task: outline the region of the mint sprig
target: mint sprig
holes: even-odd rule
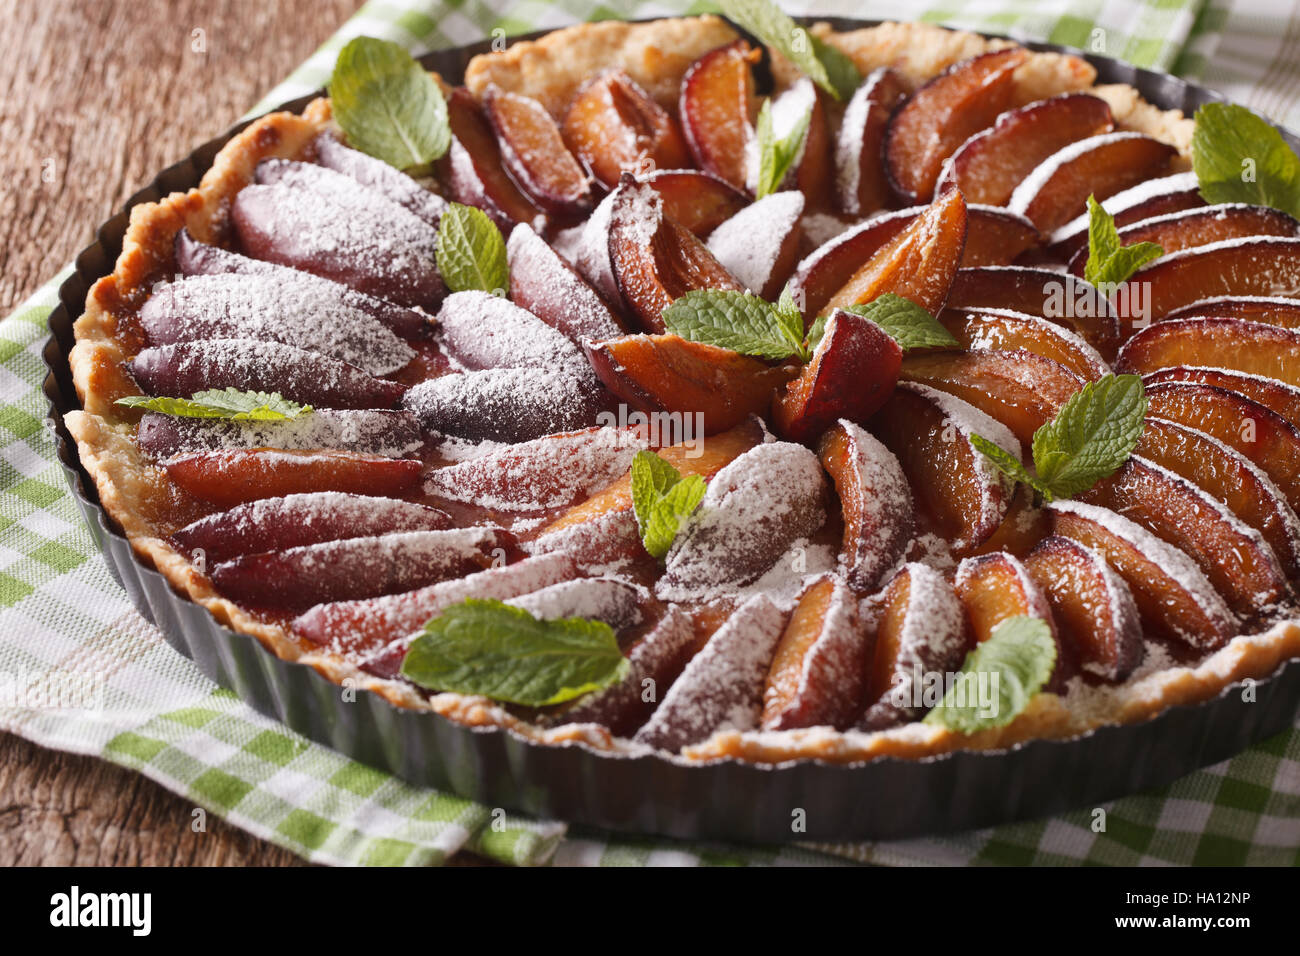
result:
[[[399,44],[370,37],[356,37],[340,51],[328,88],[333,114],[352,146],[401,170],[421,172],[448,151],[451,138],[446,102],[435,80]]]
[[[651,451],[640,451],[634,456],[631,468],[631,482],[634,512],[645,548],[655,558],[664,558],[670,549],[682,523],[696,508],[707,490],[706,482],[698,475],[682,476],[672,464]]]
[[[770,360],[779,360],[795,356],[803,357],[803,325],[797,309],[777,307],[754,295],[730,290],[691,290],[671,303],[662,313],[662,319],[668,332],[687,339]]]
[[[130,396],[117,399],[115,404],[178,417],[233,420],[268,421],[293,419],[312,412],[312,406],[300,404],[283,398],[278,392],[271,393],[240,390],[232,387],[224,389],[211,389],[194,393],[189,399],[159,396]]]
[[[811,107],[801,115],[785,136],[776,136],[772,115],[771,100],[767,99],[763,103],[758,115],[756,126],[756,134],[759,157],[756,198],[761,199],[778,191],[791,167],[799,157],[808,133],[812,114]]]
[[[1268,206],[1300,219],[1300,158],[1288,146],[1276,128],[1244,107],[1223,103],[1208,103],[1197,109],[1192,143],[1193,168],[1198,180],[1201,196],[1210,204],[1236,202]]]
[[[1057,648],[1046,620],[1037,617],[1017,616],[1006,619],[995,628],[989,638],[968,654],[958,678],[940,703],[925,716],[923,723],[969,734],[986,729],[1004,726],[1020,714],[1051,676],[1056,663]]]
[[[1084,275],[1085,280],[1096,287],[1110,286],[1115,287],[1125,282],[1144,265],[1163,255],[1162,246],[1151,242],[1140,242],[1125,247],[1122,243],[1113,217],[1091,194],[1087,201],[1089,213],[1089,252]]]
[[[509,286],[509,271],[506,245],[500,230],[481,209],[452,202],[447,211],[441,216],[436,247],[436,261],[440,274],[451,292],[478,290],[504,295]]]
[[[771,0],[719,0],[719,6],[727,17],[765,44],[779,52],[820,87],[837,100],[848,99],[861,81],[861,75],[853,61],[840,50],[820,40],[798,25]]]
[[[1076,495],[1117,471],[1128,459],[1141,436],[1148,404],[1141,378],[1136,375],[1107,375],[1086,385],[1063,405],[1054,418],[1037,429],[1033,437],[1032,451],[1035,473],[1031,474],[1022,463],[982,436],[972,435],[972,442],[996,467],[1015,481],[1027,484],[1045,500],[1051,501]]]
[[[498,701],[536,707],[558,704],[614,683],[626,676],[630,665],[620,650],[614,630],[604,622],[580,618],[540,620],[527,611],[496,600],[468,599],[431,619],[412,643],[400,669],[403,677],[429,690],[481,695]]]
[[[885,293],[868,303],[850,306],[845,310],[874,322],[895,340],[904,351],[925,348],[960,348],[960,342],[923,307],[895,293]]]

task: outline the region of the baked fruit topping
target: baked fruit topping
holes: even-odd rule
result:
[[[528,739],[682,758],[870,760],[1076,734],[1268,673],[1295,646],[1300,544],[1300,228],[1266,168],[1259,184],[1236,176],[1243,147],[1212,123],[1161,113],[1125,88],[1093,89],[1083,60],[918,26],[902,53],[870,32],[840,47],[815,28],[811,50],[763,50],[716,20],[680,20],[667,47],[658,23],[637,25],[626,44],[591,44],[582,27],[474,60],[461,87],[425,77],[397,103],[333,101],[258,120],[220,153],[201,191],[136,208],[116,272],[91,291],[71,365],[85,409],[67,420],[108,511],[171,582],[233,626],[333,677],[470,724],[505,726]],[[961,677],[984,678],[1033,660],[1014,713],[990,716],[956,702]],[[523,695],[442,674],[429,657],[457,632],[475,675],[507,663],[541,688]],[[573,641],[549,677],[537,636]]]

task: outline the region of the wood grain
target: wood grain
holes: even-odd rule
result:
[[[228,126],[325,40],[359,6],[360,0],[12,0],[0,4],[0,265],[0,316],[22,301],[91,240],[94,228],[159,171]],[[0,865],[291,865],[301,863],[293,854],[261,841],[208,814],[205,833],[191,830],[193,806],[147,779],[97,759],[44,750],[14,736],[0,735]]]

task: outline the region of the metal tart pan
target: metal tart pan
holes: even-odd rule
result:
[[[253,638],[220,625],[208,611],[174,591],[160,573],[140,560],[100,503],[62,418],[78,406],[68,363],[73,321],[81,315],[90,285],[113,270],[132,207],[195,186],[222,146],[247,123],[239,124],[164,171],[96,231],[96,241],[79,254],[49,320],[50,338],[44,348],[48,421],[69,486],[109,567],[142,615],[157,625],[167,641],[219,684],[232,690],[252,707],[326,746],[410,781],[499,807],[609,830],[684,838],[770,843],[798,840],[894,839],[991,826],[1089,806],[1166,784],[1197,769],[1223,760],[1293,725],[1300,702],[1300,659],[1286,662],[1255,687],[1255,701],[1245,702],[1239,684],[1198,705],[1171,707],[1147,722],[1102,728],[1069,740],[1034,740],[1003,751],[954,753],[916,760],[886,758],[848,766],[805,760],[767,767],[730,760],[691,766],[654,755],[610,756],[580,745],[542,746],[499,728],[469,728],[433,714],[403,710],[368,691],[345,703],[340,688],[308,666],[279,659]],[[1100,82],[1130,83],[1155,105],[1187,112],[1222,96],[1179,79],[1064,47],[1029,43],[1035,49],[1076,53],[1097,67]],[[421,61],[453,82],[459,79],[470,58],[489,49],[488,41],[426,55]],[[872,22],[840,18],[827,18],[838,30],[869,26]],[[279,108],[299,112],[312,97],[302,97]],[[1300,137],[1283,131],[1291,148],[1300,149]],[[795,833],[796,810],[802,810],[805,828]]]

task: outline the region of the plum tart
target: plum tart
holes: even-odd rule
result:
[[[70,361],[82,409],[65,417],[106,511],[175,589],[276,654],[415,710],[611,753],[652,751],[682,761],[859,761],[1067,737],[1210,698],[1232,682],[1263,678],[1300,651],[1300,223],[1261,186],[1231,182],[1221,144],[1278,134],[1227,106],[1192,117],[1155,108],[1128,86],[1100,85],[1085,59],[927,25],[892,23],[846,32],[796,27],[773,6],[739,4],[736,23],[712,16],[574,26],[473,59],[456,87],[384,42],[361,38],[343,52],[327,97],[258,119],[224,145],[196,189],[134,208],[116,268],[90,291]]]

